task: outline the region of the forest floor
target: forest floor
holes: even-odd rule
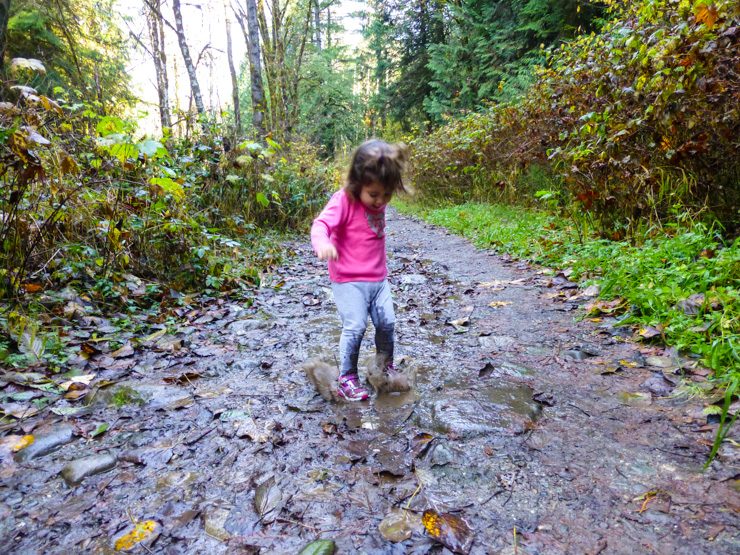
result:
[[[567,279],[474,247],[443,231],[392,212],[388,222],[389,269],[397,308],[398,364],[416,377],[412,393],[383,395],[357,405],[331,404],[317,396],[298,367],[311,356],[331,357],[340,331],[324,265],[314,258],[306,241],[293,243],[290,260],[265,283],[251,306],[216,300],[188,312],[189,325],[171,333],[154,333],[138,346],[94,354],[79,364],[89,380],[83,400],[61,400],[50,408],[5,426],[0,443],[0,537],[5,553],[111,552],[128,547],[135,553],[295,553],[317,538],[335,540],[338,553],[448,553],[441,540],[453,551],[481,554],[652,553],[693,554],[740,553],[739,450],[729,441],[707,471],[702,472],[716,429],[702,412],[703,400],[691,395],[706,382],[706,372],[661,347],[632,342],[632,331],[614,326],[613,318],[581,319],[588,298]],[[25,391],[21,378],[8,373],[0,379],[4,393]],[[433,539],[421,524],[424,510],[431,529],[436,524],[441,537]],[[362,357],[366,364],[372,354],[369,328]],[[22,449],[25,435],[33,435],[34,442]],[[86,323],[105,330],[100,319]]]

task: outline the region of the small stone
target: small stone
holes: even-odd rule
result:
[[[437,444],[434,448],[431,453],[430,458],[430,462],[431,466],[442,466],[446,465],[450,463],[454,460],[454,456],[452,452],[446,445],[442,444]]]
[[[16,462],[24,462],[48,454],[64,444],[70,443],[73,439],[73,428],[68,426],[64,426],[54,430],[49,433],[44,435],[36,436],[33,442],[25,448],[19,451],[15,456]]]
[[[116,458],[109,454],[102,454],[98,455],[94,455],[75,460],[66,465],[60,472],[65,481],[70,487],[75,486],[82,482],[86,477],[110,470],[116,466]]]

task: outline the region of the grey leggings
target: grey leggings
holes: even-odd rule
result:
[[[342,331],[340,339],[340,375],[357,373],[358,356],[362,339],[366,330],[368,313],[375,327],[375,344],[377,353],[383,353],[393,360],[395,316],[389,283],[385,280],[381,282],[362,282],[332,283],[333,296],[342,322]]]

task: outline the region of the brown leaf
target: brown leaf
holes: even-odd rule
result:
[[[411,439],[410,446],[410,450],[414,457],[419,457],[423,455],[426,451],[434,437],[434,436],[428,433],[419,433]]]
[[[446,547],[452,552],[465,555],[470,551],[474,539],[472,530],[465,520],[451,513],[438,513],[433,510],[427,510],[423,512],[422,522],[429,536],[439,542]]]
[[[29,283],[25,283],[21,286],[25,292],[30,294],[37,293],[43,290],[43,286],[37,284]]]
[[[716,6],[712,5],[703,5],[698,7],[695,14],[696,20],[700,23],[704,23],[710,30],[714,25],[719,18],[719,15]]]

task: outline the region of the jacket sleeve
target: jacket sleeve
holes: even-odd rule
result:
[[[341,224],[344,214],[344,199],[345,195],[344,191],[340,191],[332,196],[332,197],[319,215],[313,222],[311,229],[311,240],[312,246],[315,252],[327,245],[332,244],[331,237],[335,229]]]

